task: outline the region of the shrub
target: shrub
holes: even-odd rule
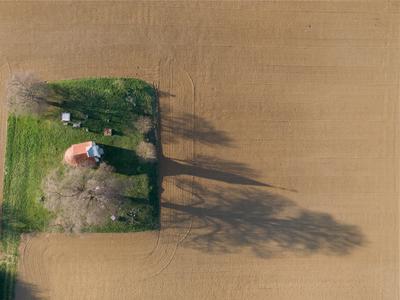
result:
[[[48,107],[48,99],[50,92],[48,85],[37,77],[34,73],[26,72],[14,74],[7,85],[7,100],[10,111],[17,114],[40,114]]]
[[[143,142],[140,142],[136,150],[137,152],[137,154],[142,161],[149,162],[155,162],[157,159],[157,154],[155,146],[151,143],[146,142],[142,141]]]
[[[152,122],[150,118],[149,117],[141,116],[136,120],[135,125],[135,127],[139,132],[143,134],[147,134],[152,128]]]

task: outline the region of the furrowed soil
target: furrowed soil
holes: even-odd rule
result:
[[[181,2],[26,2],[0,2],[0,54],[2,97],[4,101],[4,83],[12,72],[32,70],[47,81],[75,78],[125,76],[140,78],[156,85],[160,91],[162,153],[161,231],[126,234],[86,234],[78,236],[58,234],[24,235],[20,250],[16,299],[364,299],[399,299],[398,135],[399,37],[400,1],[355,2],[242,2],[231,3]],[[5,109],[1,105],[0,148],[5,146]]]

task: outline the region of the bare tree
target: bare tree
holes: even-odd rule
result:
[[[22,72],[20,73],[15,73],[8,83],[7,90],[7,101],[11,112],[19,114],[24,114],[29,113],[38,114],[42,112],[47,108],[48,102],[47,102],[50,92],[48,85],[37,77],[33,72]]]
[[[157,159],[157,154],[155,146],[151,143],[146,142],[142,141],[143,142],[140,142],[136,150],[137,154],[142,161],[149,162],[155,162]]]
[[[65,231],[80,232],[83,227],[94,225],[101,225],[108,221],[113,215],[117,215],[123,204],[124,198],[123,193],[126,188],[122,182],[113,173],[113,168],[103,163],[97,169],[85,168],[81,167],[75,168],[68,167],[65,169],[52,171],[45,179],[43,186],[45,196],[44,203],[45,207],[57,215],[52,225],[61,226]]]
[[[143,134],[147,134],[152,128],[152,121],[149,117],[141,116],[136,120],[135,125],[136,129],[141,133]]]

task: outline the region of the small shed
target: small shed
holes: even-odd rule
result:
[[[68,112],[62,112],[61,114],[61,118],[62,122],[70,122],[71,120],[71,114]]]
[[[111,128],[104,128],[104,136],[112,136],[112,132],[113,133]]]
[[[68,165],[76,167],[79,166],[89,166],[87,167],[95,166],[100,160],[104,154],[104,150],[93,141],[88,141],[83,143],[73,145],[67,149],[64,156],[64,160]]]

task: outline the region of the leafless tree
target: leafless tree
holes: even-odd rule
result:
[[[7,84],[7,100],[10,111],[19,114],[28,114],[26,113],[38,114],[44,111],[48,104],[47,100],[50,94],[50,90],[47,84],[41,80],[32,72],[23,72],[19,73],[15,73]]]
[[[135,125],[136,129],[141,133],[143,134],[147,134],[152,128],[152,122],[150,118],[149,117],[141,116],[136,120]]]
[[[141,160],[145,161],[146,162],[155,162],[157,159],[157,154],[155,146],[151,143],[146,142],[142,141],[143,142],[140,142],[136,150],[137,154]]]
[[[114,215],[118,215],[118,212],[122,206],[124,199],[123,193],[126,188],[124,183],[116,177],[112,167],[103,163],[96,169],[86,168],[80,167],[76,168],[68,167],[51,172],[44,180],[43,188],[45,196],[44,203],[45,207],[51,211],[57,216],[53,221],[53,225],[62,227],[65,231],[80,232],[83,227],[94,225],[101,225],[108,221]]]

